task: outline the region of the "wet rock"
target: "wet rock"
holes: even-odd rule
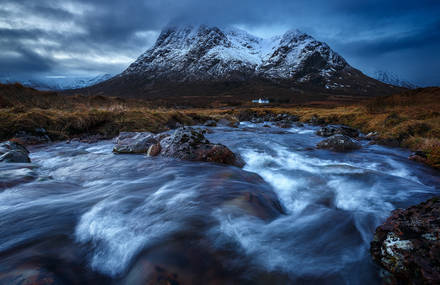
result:
[[[173,135],[162,140],[160,143],[162,150],[161,155],[180,159],[184,160],[214,162],[238,166],[240,167],[244,165],[243,161],[239,156],[235,154],[225,146],[220,144],[212,144],[206,139],[202,133],[190,127],[183,127],[176,130]]]
[[[353,150],[361,148],[361,144],[356,140],[347,136],[339,134],[336,134],[324,140],[317,144],[317,148],[328,149],[334,151],[338,151],[340,152]]]
[[[238,128],[240,124],[240,122],[236,121],[232,121],[227,125],[230,127],[234,128]]]
[[[161,147],[160,143],[155,143],[157,144],[152,144],[149,148],[147,152],[147,155],[150,156],[155,156],[159,155],[161,151]]]
[[[292,128],[292,123],[283,121],[279,122],[277,122],[276,125],[277,126],[281,128]]]
[[[30,159],[28,155],[29,151],[22,145],[16,142],[12,141],[5,141],[7,142],[0,143],[0,162],[19,163],[29,163]]]
[[[317,135],[325,137],[329,137],[336,134],[339,134],[347,136],[354,138],[357,138],[359,135],[359,131],[356,129],[346,126],[325,126],[327,127],[323,127],[317,131]]]
[[[17,285],[48,285],[87,284],[110,284],[110,278],[97,273],[86,266],[80,259],[86,254],[82,249],[75,247],[68,238],[63,238],[63,244],[60,237],[47,237],[45,241],[40,241],[0,253],[0,284]]]
[[[171,134],[167,132],[163,133],[160,133],[155,135],[154,138],[155,138],[157,142],[159,142],[164,139],[171,136]],[[208,129],[203,129],[206,130],[210,130]],[[200,130],[202,130],[201,128]]]
[[[212,235],[207,238],[202,233],[213,230],[211,216],[201,218],[198,214],[195,221],[189,222],[175,235],[171,238],[166,239],[142,252],[130,268],[120,284],[255,284],[243,278],[248,269],[246,262],[241,262],[233,267],[227,266],[231,260],[237,260],[240,256],[234,248],[228,243],[225,248],[212,241]],[[269,222],[285,213],[277,196],[270,185],[266,184],[259,175],[234,168],[221,168],[206,179],[203,194],[210,207],[218,209],[215,221],[226,219],[232,224],[231,220],[249,216],[262,222]],[[278,284],[289,284],[287,280]],[[237,185],[237,180],[242,182]],[[215,231],[211,234],[216,235]]]
[[[116,153],[133,153],[131,154],[147,153],[151,145],[159,143],[154,134],[147,132],[122,132],[116,140],[116,144],[113,150]]]
[[[385,223],[377,228],[372,242],[370,250],[373,260],[383,268],[388,274],[388,282],[396,284],[440,284],[440,198],[437,197],[420,204],[411,207],[405,210],[401,209],[395,210]]]
[[[16,134],[13,139],[14,140],[19,142],[23,145],[34,145],[43,144],[51,142],[51,140],[46,131],[44,128],[36,128],[33,132],[29,132],[21,131]]]
[[[205,122],[204,125],[205,126],[211,127],[215,127],[217,126],[217,122],[214,120],[209,120]]]
[[[264,119],[260,117],[255,117],[251,119],[250,122],[256,124],[265,122],[264,121]]]
[[[21,184],[25,183],[30,182],[36,179],[38,175],[33,169],[34,168],[32,165],[28,165],[24,166],[20,164],[2,164],[0,167],[0,190],[15,186]]]
[[[241,122],[237,121],[230,120],[223,118],[218,121],[219,126],[220,125],[222,125],[230,127],[237,128]]]
[[[197,128],[196,130],[201,133],[205,135],[206,134],[213,134],[214,132],[214,130],[210,128]]]
[[[299,117],[294,115],[286,114],[279,114],[277,115],[272,115],[271,117],[267,118],[267,121],[270,121],[275,122],[275,125],[281,128],[291,128],[295,122],[295,124],[297,124],[299,120]]]
[[[409,159],[415,161],[425,163],[427,162],[427,156],[426,152],[422,151],[417,151],[413,153],[409,156]]]
[[[38,265],[30,265],[26,264],[19,268],[14,270],[3,275],[0,275],[0,282],[5,282],[1,284],[21,285],[19,284],[42,285],[61,285],[68,284],[63,281],[63,277],[57,277],[54,273],[49,271],[45,268]]]
[[[271,220],[276,217],[280,215],[285,213],[278,199],[271,192],[263,193],[254,193],[249,191],[231,200],[224,203],[223,207],[228,207],[233,206],[249,215],[259,218],[263,220]],[[230,211],[231,216],[238,213]]]
[[[185,239],[173,240],[157,245],[146,252],[142,253],[119,284],[166,285],[210,284],[241,284],[236,276],[239,274],[232,274],[223,266],[222,261],[224,262],[224,255],[216,252],[210,248],[208,240],[201,240],[195,247],[186,234]],[[192,237],[194,240],[198,237]]]
[[[274,121],[278,122],[280,121],[287,122],[291,123],[299,121],[299,117],[295,115],[287,114],[279,114],[274,117],[268,119],[268,121]]]

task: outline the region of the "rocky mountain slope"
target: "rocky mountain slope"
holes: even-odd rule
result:
[[[308,98],[310,94],[344,94],[365,96],[386,94],[395,92],[394,87],[366,76],[351,66],[325,43],[316,40],[312,37],[297,30],[287,32],[283,35],[265,39],[257,37],[239,29],[202,26],[188,26],[177,28],[168,28],[161,33],[154,46],[143,54],[122,73],[109,80],[95,86],[89,90],[120,96],[129,96],[153,98],[168,96],[199,96],[210,95],[238,97],[262,97],[291,99],[303,97]]]

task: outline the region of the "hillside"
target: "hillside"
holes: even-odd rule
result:
[[[169,28],[161,32],[154,46],[143,54],[122,73],[108,80],[78,92],[126,97],[146,98],[152,100],[164,99],[184,102],[183,97],[190,101],[198,97],[215,96],[216,100],[245,101],[261,97],[281,102],[299,103],[311,100],[331,99],[335,96],[352,96],[360,98],[395,93],[402,89],[381,82],[367,76],[347,63],[345,59],[335,52],[325,43],[318,41],[309,35],[296,30],[287,32],[283,35],[265,39],[253,36],[244,31],[236,29],[201,26],[186,26],[177,28]]]

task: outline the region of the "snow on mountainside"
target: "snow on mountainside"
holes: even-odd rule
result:
[[[312,37],[297,30],[289,31],[282,35],[269,38],[260,38],[236,28],[221,28],[201,25],[169,28],[162,31],[155,44],[120,74],[104,82],[85,89],[86,94],[103,94],[112,96],[146,98],[160,101],[175,98],[173,102],[181,101],[185,103],[186,98],[197,97],[198,102],[202,102],[202,97],[211,96],[224,102],[240,101],[258,98],[270,98],[283,102],[304,102],[308,100],[320,100],[330,96],[338,100],[344,96],[375,96],[397,92],[398,88],[385,84],[367,76],[351,66],[325,43],[316,40]]]
[[[400,79],[399,76],[393,73],[384,71],[376,71],[373,76],[376,79],[387,84],[406,88],[413,89],[417,88],[418,86],[409,82],[405,80]]]
[[[70,77],[62,76],[34,78],[30,79],[22,80],[24,79],[4,78],[0,79],[0,82],[5,83],[12,83],[19,82],[25,86],[33,88],[39,90],[60,90],[75,89],[82,88],[94,85],[100,83],[114,76],[110,74],[103,74],[98,76],[90,77]]]
[[[254,77],[273,79],[289,79],[294,78],[301,82],[312,80],[311,73],[317,73],[328,81],[335,73],[349,66],[343,58],[331,50],[327,44],[317,41],[312,37],[297,30],[287,32],[283,35],[265,39],[257,37],[235,28],[220,29],[216,27],[198,26],[188,26],[181,28],[169,28],[163,31],[154,46],[142,55],[122,73],[122,75],[137,74],[142,74],[150,80],[159,79],[170,79],[182,81],[222,79],[246,79]]]

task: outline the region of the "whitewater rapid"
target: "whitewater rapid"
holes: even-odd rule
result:
[[[337,153],[313,148],[322,138],[315,135],[316,127],[310,126],[281,129],[274,126],[267,128],[261,124],[241,123],[239,128],[213,127],[213,133],[205,135],[210,141],[224,144],[242,156],[246,163],[244,169],[218,164],[179,161],[165,158],[150,158],[143,155],[116,155],[112,153],[113,141],[104,141],[92,144],[73,142],[69,144],[65,142],[31,148],[32,164],[23,172],[35,180],[4,189],[0,194],[0,274],[11,270],[11,264],[23,264],[31,257],[60,259],[60,263],[75,264],[99,275],[100,283],[134,284],[143,282],[152,263],[179,274],[179,278],[197,283],[209,283],[220,280],[224,283],[275,284],[297,283],[314,284],[380,284],[379,270],[370,260],[369,247],[375,228],[385,220],[393,209],[410,206],[430,198],[440,190],[438,172],[406,159],[409,153],[405,150],[372,145],[365,141],[361,150],[348,153]],[[265,209],[260,197],[268,197],[281,203],[281,211],[274,208]],[[258,193],[259,204],[253,208],[243,203],[253,193]],[[10,167],[0,165],[0,179],[7,179]],[[86,277],[85,281],[94,284],[98,279]]]

